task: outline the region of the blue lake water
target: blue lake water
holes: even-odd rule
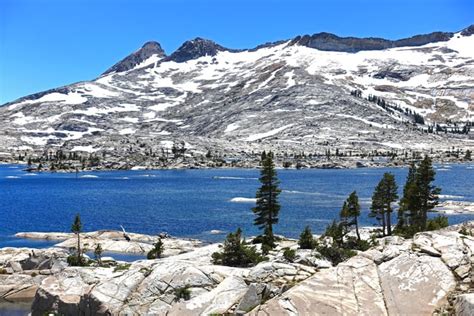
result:
[[[88,172],[79,174],[55,173],[28,174],[22,170],[24,166],[12,165],[0,165],[0,247],[11,246],[23,246],[42,247],[49,246],[53,242],[16,239],[11,236],[19,231],[45,231],[68,232],[75,214],[80,213],[86,231],[105,229],[120,229],[121,224],[130,232],[153,234],[165,231],[175,236],[199,238],[208,241],[222,240],[225,236],[211,234],[210,230],[232,231],[241,226],[247,236],[259,233],[253,225],[252,202],[237,203],[230,200],[237,197],[253,198],[259,185],[259,170],[238,169],[185,170],[127,171]],[[280,197],[281,205],[280,222],[275,228],[276,233],[296,237],[306,225],[310,225],[315,233],[320,233],[338,214],[343,201],[351,191],[357,190],[362,206],[361,225],[373,225],[375,220],[367,217],[372,192],[383,173],[388,171],[394,173],[401,191],[407,172],[407,168],[392,168],[372,169],[364,168],[339,170],[277,170],[283,192]],[[474,201],[474,191],[473,187],[474,165],[449,165],[437,166],[436,184],[442,188],[442,194],[453,200]],[[474,215],[450,215],[450,224],[474,219]]]

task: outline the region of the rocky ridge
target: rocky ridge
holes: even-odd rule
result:
[[[357,255],[335,267],[323,259],[314,251],[297,249],[296,241],[284,239],[269,256],[269,260],[250,268],[236,268],[212,265],[210,255],[219,249],[219,244],[206,245],[187,252],[156,260],[140,260],[127,265],[120,264],[108,267],[68,267],[55,263],[58,269],[51,268],[32,278],[30,268],[37,269],[37,265],[13,269],[17,262],[27,259],[29,250],[0,249],[0,262],[6,271],[1,276],[11,289],[2,291],[7,294],[13,287],[21,288],[27,279],[30,287],[37,289],[32,309],[33,315],[41,315],[48,310],[68,314],[102,314],[205,315],[213,314],[288,315],[341,314],[382,315],[404,315],[408,314],[425,315],[448,313],[467,316],[473,310],[472,299],[474,288],[474,222],[468,222],[463,226],[457,225],[438,231],[418,233],[412,240],[394,236],[379,239],[379,245]],[[286,261],[281,252],[287,247],[296,249],[296,259],[292,262]],[[36,256],[57,255],[63,259],[64,250],[36,250]]]

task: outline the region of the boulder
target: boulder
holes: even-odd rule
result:
[[[257,284],[250,284],[247,290],[241,300],[237,306],[236,311],[241,312],[247,312],[251,310],[260,304],[262,299],[262,292],[259,293],[258,289],[256,285]]]
[[[446,302],[446,297],[449,292],[455,288],[456,282],[454,275],[439,257],[433,257],[426,255],[421,255],[414,253],[406,253],[397,257],[390,261],[381,264],[378,268],[378,272],[385,302],[386,308],[390,315],[394,314],[407,315],[405,314],[422,315],[431,314],[435,308]]]
[[[474,293],[469,293],[471,294],[464,294],[457,296],[454,302],[455,315],[460,316],[470,316],[474,315]]]
[[[11,275],[0,275],[0,299],[12,301],[20,301],[31,300],[34,298],[36,290],[41,281],[45,277],[39,275],[35,277],[25,274],[13,274]]]

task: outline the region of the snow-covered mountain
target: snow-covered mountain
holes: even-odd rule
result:
[[[151,150],[155,152],[182,142],[190,151],[205,153],[208,149],[231,153],[258,151],[265,148],[281,151],[321,151],[333,147],[344,150],[402,149],[423,150],[474,147],[473,133],[462,134],[444,133],[446,120],[452,121],[448,129],[460,129],[465,122],[474,121],[474,25],[456,33],[433,33],[396,41],[373,38],[340,38],[327,32],[264,45],[248,50],[232,50],[200,37],[185,43],[168,57],[157,42],[148,42],[140,49],[114,65],[95,80],[77,83],[24,97],[0,107],[0,151],[7,152],[18,150],[43,150],[50,147],[76,151],[105,152],[120,156],[126,155],[133,150]],[[423,116],[426,125],[414,125],[414,113]],[[426,133],[432,124],[439,124],[442,132]],[[375,95],[381,100],[377,103],[366,99]]]

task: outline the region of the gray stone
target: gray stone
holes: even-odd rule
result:
[[[457,296],[454,302],[455,315],[458,316],[470,316],[474,315],[474,293],[470,293],[472,294],[465,294]]]
[[[242,311],[247,312],[251,310],[260,304],[262,298],[260,294],[258,293],[257,286],[254,284],[250,284],[246,292],[237,306],[236,310],[238,311]]]

